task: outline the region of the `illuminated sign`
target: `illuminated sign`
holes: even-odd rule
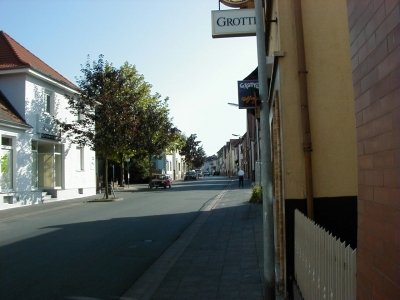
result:
[[[232,37],[251,36],[256,36],[256,24],[255,9],[233,9],[231,10],[217,10],[211,12],[212,16],[212,38]]]
[[[256,107],[259,103],[260,99],[259,94],[259,85],[258,80],[246,80],[242,81],[238,81],[238,100],[239,108],[245,109],[252,108]]]

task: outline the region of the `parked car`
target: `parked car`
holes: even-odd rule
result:
[[[204,171],[203,174],[203,176],[210,176],[210,172],[208,171]]]
[[[161,187],[166,188],[171,188],[172,184],[172,180],[168,175],[162,174],[154,174],[149,184],[149,189]]]
[[[184,179],[185,181],[188,180],[197,180],[198,176],[197,178],[197,173],[194,171],[189,171],[185,173]]]
[[[202,173],[201,169],[196,169],[195,171],[197,175],[198,178],[203,177],[203,173]]]

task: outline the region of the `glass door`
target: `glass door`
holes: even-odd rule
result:
[[[38,186],[42,188],[61,188],[62,182],[62,145],[55,144],[39,143],[38,146],[37,164],[38,168]]]

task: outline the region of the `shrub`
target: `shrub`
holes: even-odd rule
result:
[[[253,186],[252,190],[252,194],[250,200],[251,203],[262,203],[262,189],[261,185],[257,184]]]

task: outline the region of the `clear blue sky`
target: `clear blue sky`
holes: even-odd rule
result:
[[[85,62],[88,54],[93,61],[100,54],[104,54],[106,60],[118,67],[126,61],[136,66],[137,69],[153,87],[153,91],[170,98],[169,105],[174,124],[187,135],[196,133],[207,155],[214,155],[235,134],[243,135],[246,131],[245,110],[240,110],[226,102],[237,102],[237,81],[246,77],[257,66],[256,43],[255,37],[248,37],[213,39],[211,35],[211,10],[218,10],[218,0],[189,1],[185,0],[19,0],[0,0],[0,28],[48,64],[73,82],[81,76],[80,68]],[[221,8],[227,9],[221,3]]]

